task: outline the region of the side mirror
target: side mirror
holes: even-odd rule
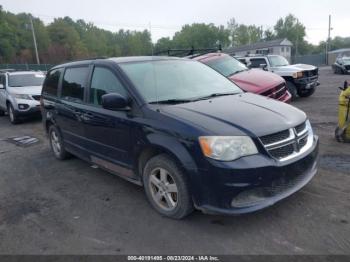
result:
[[[267,64],[261,64],[259,65],[260,69],[267,71]]]
[[[106,94],[102,96],[102,107],[105,109],[117,111],[120,110],[129,110],[129,99],[118,93],[109,93],[111,94]]]
[[[4,85],[2,84],[0,84],[0,89],[4,89]]]

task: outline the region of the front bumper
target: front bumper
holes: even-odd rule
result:
[[[313,178],[317,171],[318,147],[318,138],[314,137],[314,146],[304,155],[297,159],[293,159],[284,165],[268,157],[261,155],[246,157],[228,164],[222,163],[215,166],[212,164],[210,169],[202,170],[199,175],[201,182],[198,181],[201,185],[200,193],[195,196],[195,207],[205,213],[234,215],[253,212],[267,207],[291,195],[302,188]]]
[[[21,117],[25,117],[35,115],[39,115],[41,114],[40,107],[40,102],[36,100],[32,100],[16,99],[16,100],[12,102],[16,116]]]
[[[320,85],[320,83],[318,81],[318,76],[313,76],[315,77],[304,78],[298,79],[294,79],[294,81],[295,85],[299,88],[305,89],[309,89],[314,88]]]

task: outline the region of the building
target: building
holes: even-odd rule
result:
[[[349,56],[350,58],[350,48],[342,48],[344,49],[339,49],[331,51],[328,52],[328,65],[330,65],[334,64],[337,58],[338,57],[345,56]]]
[[[291,47],[294,45],[287,39],[276,39],[278,40],[273,40],[269,41],[254,43],[255,44],[246,45],[238,47],[231,47],[224,50],[224,52],[229,54],[231,55],[240,56],[244,56],[250,54],[270,54],[281,55],[288,59],[290,62],[291,60]]]

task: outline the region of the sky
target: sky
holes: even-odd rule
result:
[[[82,19],[88,22],[92,22],[97,26],[114,32],[120,29],[141,30],[146,29],[151,30],[153,43],[162,37],[172,37],[176,31],[179,31],[184,24],[199,23],[213,23],[217,25],[226,25],[231,18],[235,18],[238,23],[259,25],[265,29],[272,28],[278,19],[292,13],[306,26],[306,40],[314,44],[327,38],[328,30],[328,16],[332,15],[332,27],[331,36],[350,36],[350,0],[230,0],[218,0],[214,1],[206,0],[130,0],[86,0],[82,1],[72,0],[47,1],[39,0],[0,0],[0,4],[5,10],[15,13],[26,12],[38,17],[47,24],[53,21],[55,17],[69,16],[75,20]]]

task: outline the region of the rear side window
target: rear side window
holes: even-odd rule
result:
[[[62,98],[67,100],[71,100],[75,102],[82,102],[84,99],[84,90],[86,87],[87,77],[89,72],[89,68],[87,67],[79,67],[75,68],[67,68],[64,75],[62,85],[62,91],[61,96]]]
[[[45,80],[43,87],[43,94],[52,96],[56,97],[57,95],[59,81],[62,71],[62,69],[57,69],[49,72],[48,73]]]
[[[102,96],[106,94],[113,93],[118,93],[126,97],[127,93],[124,87],[116,76],[113,72],[106,68],[100,67],[95,67],[92,78],[90,92],[90,103],[96,105],[101,106]]]
[[[250,67],[253,68],[259,68],[261,64],[267,64],[266,60],[263,58],[251,58],[250,60],[251,64]]]
[[[4,75],[0,75],[0,84],[2,84],[5,88],[5,76]]]

